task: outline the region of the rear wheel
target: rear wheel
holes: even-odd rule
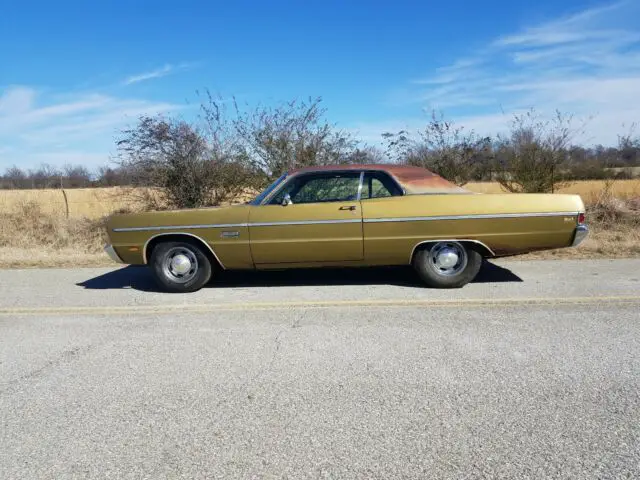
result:
[[[154,273],[156,281],[162,289],[169,292],[180,293],[194,292],[200,289],[210,280],[212,273],[212,266],[207,256],[199,246],[186,242],[171,242],[159,243],[153,250],[150,260],[150,266]]]
[[[458,288],[464,286],[475,278],[482,266],[482,256],[477,252],[466,247],[459,242],[443,241],[426,245],[415,253],[413,260],[413,265],[421,278],[428,286],[436,288]]]

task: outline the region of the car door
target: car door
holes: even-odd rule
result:
[[[263,266],[279,264],[358,261],[363,259],[362,213],[358,198],[361,177],[360,172],[340,172],[305,173],[292,176],[265,204],[251,208],[249,219],[250,242],[253,260],[256,266]]]
[[[410,249],[418,242],[414,238],[416,228],[429,228],[426,222],[388,221],[377,221],[381,219],[387,220],[394,217],[407,216],[404,210],[406,203],[402,202],[403,190],[398,184],[388,173],[380,171],[368,171],[364,175],[360,198],[363,218],[363,240],[365,256],[365,261],[369,264],[398,264],[407,259],[406,248]]]

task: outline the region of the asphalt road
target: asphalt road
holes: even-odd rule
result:
[[[501,262],[486,267],[478,281],[454,292],[423,289],[410,271],[399,269],[228,274],[194,295],[158,294],[145,268],[56,270],[0,270],[0,479],[126,478],[640,478],[640,260],[599,261]]]

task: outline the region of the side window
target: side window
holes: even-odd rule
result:
[[[357,199],[357,195],[359,183],[359,173],[351,173],[327,174],[311,174],[302,176],[298,178],[294,178],[284,186],[284,188],[272,199],[271,204],[277,204],[282,203],[285,195],[289,194],[293,204],[348,201],[352,201]]]
[[[379,198],[403,195],[397,184],[385,173],[381,172],[369,172],[365,174],[361,198],[363,199]]]

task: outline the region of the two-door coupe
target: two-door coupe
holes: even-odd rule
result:
[[[578,195],[556,194],[478,194],[467,191],[422,168],[396,165],[348,165],[305,168],[285,173],[248,204],[208,208],[114,215],[106,222],[110,244],[104,248],[113,260],[122,263],[150,266],[160,286],[170,292],[193,292],[205,285],[217,269],[281,269],[286,268],[412,265],[426,284],[433,287],[460,287],[477,277],[483,259],[579,245],[588,233],[583,202]]]

